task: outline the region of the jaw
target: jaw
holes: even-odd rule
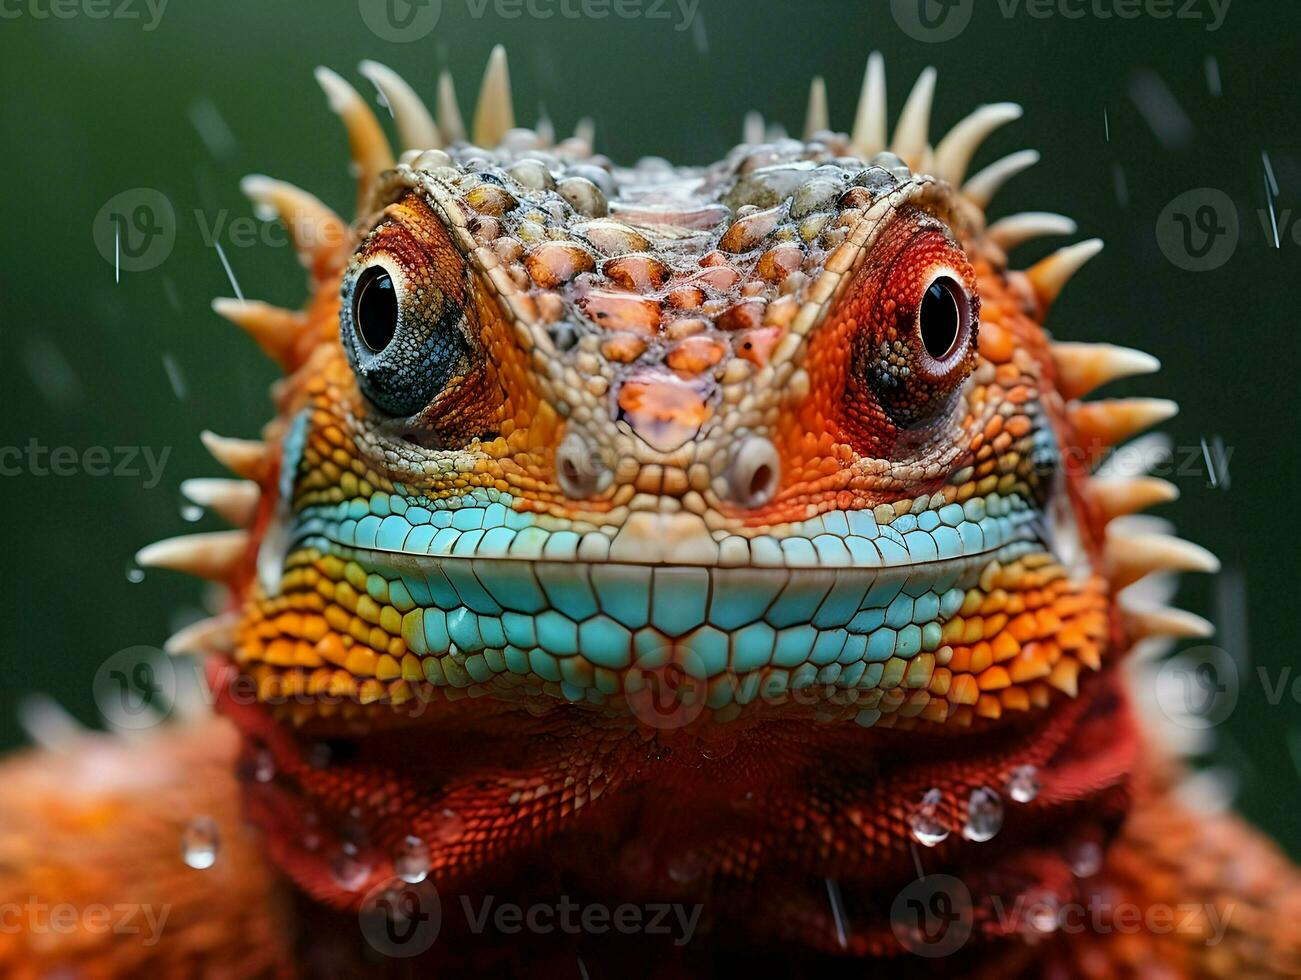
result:
[[[452,702],[473,701],[543,712],[574,706],[613,723],[660,729],[791,719],[888,727],[944,724],[960,716],[970,723],[985,669],[994,665],[993,644],[1006,661],[1021,645],[998,637],[1010,617],[996,607],[1046,606],[1088,590],[1067,576],[1044,543],[1041,515],[1018,498],[994,494],[915,513],[831,512],[760,536],[708,531],[695,514],[642,514],[613,533],[575,530],[547,517],[513,511],[504,495],[486,493],[441,500],[373,496],[365,514],[351,505],[308,508],[297,516],[277,593],[255,603],[244,626],[236,659],[274,712],[316,725],[335,717],[385,726],[423,724]],[[1022,691],[1008,706],[1030,706],[1030,694]]]

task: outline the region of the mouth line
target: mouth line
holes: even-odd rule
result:
[[[326,535],[314,535],[298,540],[291,551],[323,546],[335,555],[346,554],[399,570],[423,571],[448,565],[467,565],[473,563],[489,566],[548,565],[580,566],[586,568],[614,568],[623,567],[650,570],[700,570],[708,572],[763,572],[803,575],[854,573],[875,575],[894,573],[908,575],[922,571],[940,573],[959,568],[965,568],[997,556],[1012,544],[1036,544],[1047,548],[1049,544],[1034,522],[1028,521],[1011,536],[991,546],[960,555],[876,564],[837,564],[814,561],[804,564],[757,563],[733,564],[680,561],[642,561],[609,558],[591,559],[550,556],[424,554],[400,550],[357,546]]]

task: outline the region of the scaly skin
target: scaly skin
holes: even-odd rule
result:
[[[1199,548],[1123,531],[1122,515],[1171,496],[1158,480],[1097,481],[1089,469],[1110,445],[1168,414],[1161,402],[1076,400],[1110,378],[1151,368],[1138,353],[1049,343],[1042,318],[1066,279],[1096,250],[1087,242],[1022,273],[1009,270],[1005,250],[1042,219],[987,228],[982,208],[1008,168],[962,181],[980,137],[1018,113],[988,106],[931,149],[926,132],[932,75],[918,83],[887,152],[880,63],[872,62],[853,137],[832,133],[814,113],[805,141],[751,139],[711,168],[613,167],[580,137],[555,145],[513,125],[503,59],[494,54],[469,145],[446,98],[442,134],[399,79],[371,64],[410,150],[395,163],[366,104],[334,74],[320,80],[347,124],[360,179],[359,216],[349,229],[301,191],[258,178],[247,189],[289,222],[311,276],[312,298],[301,313],[219,303],[287,368],[264,444],[212,444],[258,491],[204,483],[201,495],[250,523],[250,532],[159,544],[140,558],[224,581],[232,614],[175,644],[205,650],[220,709],[240,730],[239,758],[209,750],[241,775],[243,809],[262,836],[297,910],[265,920],[299,929],[297,952],[266,945],[267,963],[311,974],[360,966],[354,915],[401,872],[400,855],[425,854],[445,911],[487,894],[547,902],[564,892],[594,903],[700,902],[702,935],[683,948],[639,940],[473,937],[452,914],[428,960],[453,967],[572,975],[575,960],[705,973],[758,951],[820,976],[873,956],[897,972],[1060,976],[1217,975],[1228,969],[1273,975],[1299,969],[1295,934],[1261,928],[1298,894],[1293,869],[1260,843],[1230,888],[1225,857],[1247,833],[1226,819],[1212,833],[1170,803],[1171,777],[1132,719],[1122,667],[1130,643],[1153,632],[1196,633],[1193,617],[1126,608],[1118,592],[1147,573],[1214,565]],[[1006,911],[1026,902],[1085,903],[1096,894],[1110,904],[1200,903],[1231,918],[1228,935],[1051,929]],[[923,959],[893,904],[918,864],[960,878],[971,897],[972,938],[945,960]],[[1007,810],[992,836],[968,825],[970,807],[993,789]],[[1033,773],[1038,794],[1009,794],[1018,774]],[[935,833],[916,834],[924,797]],[[248,853],[222,861],[266,871]]]

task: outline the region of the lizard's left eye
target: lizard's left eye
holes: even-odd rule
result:
[[[408,274],[396,260],[375,258],[351,271],[344,280],[341,315],[341,340],[364,395],[386,414],[398,417],[414,416],[431,403],[467,365],[468,346],[461,325],[464,313],[457,301],[431,281],[424,281],[419,271]]]

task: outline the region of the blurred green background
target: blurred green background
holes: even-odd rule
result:
[[[947,42],[920,41],[901,29],[888,2],[701,0],[698,7],[656,0],[532,0],[546,20],[510,0],[443,0],[437,27],[418,41],[397,44],[368,29],[359,0],[172,0],[161,9],[130,0],[53,0],[75,16],[49,17],[51,0],[5,0],[0,6],[0,126],[4,139],[1,447],[143,447],[167,461],[156,487],[139,457],[140,476],[37,476],[27,464],[0,479],[6,517],[0,747],[22,742],[14,707],[26,692],[49,691],[89,724],[96,720],[91,677],[114,650],[161,641],[200,606],[199,586],[164,572],[128,582],[129,558],[141,544],[189,529],[176,493],[183,477],[218,474],[196,439],[200,428],[252,437],[268,415],[272,368],[249,341],[209,311],[209,298],[233,291],[210,234],[213,228],[245,295],[291,305],[302,300],[303,278],[288,248],[235,235],[229,222],[252,215],[236,181],[256,171],[298,182],[349,215],[352,192],[342,134],[310,74],[316,64],[332,65],[364,89],[354,66],[365,57],[388,63],[431,98],[439,69],[453,70],[467,114],[490,46],[509,47],[518,117],[529,121],[543,104],[563,134],[584,114],[596,119],[599,148],[619,162],[654,153],[680,162],[709,163],[739,139],[742,114],[753,107],[799,131],[811,75],[826,76],[834,126],[848,129],[867,52],[885,51],[894,114],[923,65],[940,68],[935,125],[946,128],[978,103],[1008,99],[1024,104],[1027,119],[996,134],[977,163],[1031,145],[1045,157],[995,202],[994,215],[1033,208],[1067,213],[1109,244],[1052,312],[1058,337],[1115,341],[1155,352],[1167,370],[1115,390],[1177,398],[1184,410],[1171,426],[1184,498],[1163,513],[1225,560],[1225,576],[1183,584],[1182,603],[1217,620],[1221,644],[1238,663],[1239,698],[1205,763],[1239,784],[1238,806],[1293,851],[1301,854],[1301,709],[1292,689],[1301,577],[1295,524],[1299,500],[1296,287],[1301,259],[1301,131],[1296,110],[1301,4],[1193,0],[1198,20],[1149,16],[1189,2],[1141,7],[1138,19],[1101,18],[1117,0],[1072,0],[1042,20],[1014,0],[978,0],[966,30]],[[91,239],[94,217],[114,194],[136,187],[159,189],[176,209],[176,247],[155,270],[116,275]],[[1186,272],[1158,248],[1157,215],[1181,192],[1216,187],[1234,200],[1241,223],[1236,253],[1214,271]],[[1227,472],[1208,473],[1202,442],[1230,453]],[[1281,247],[1275,248],[1265,195],[1274,198]],[[1056,243],[1024,248],[1028,262]],[[1265,153],[1278,191],[1269,190]]]

